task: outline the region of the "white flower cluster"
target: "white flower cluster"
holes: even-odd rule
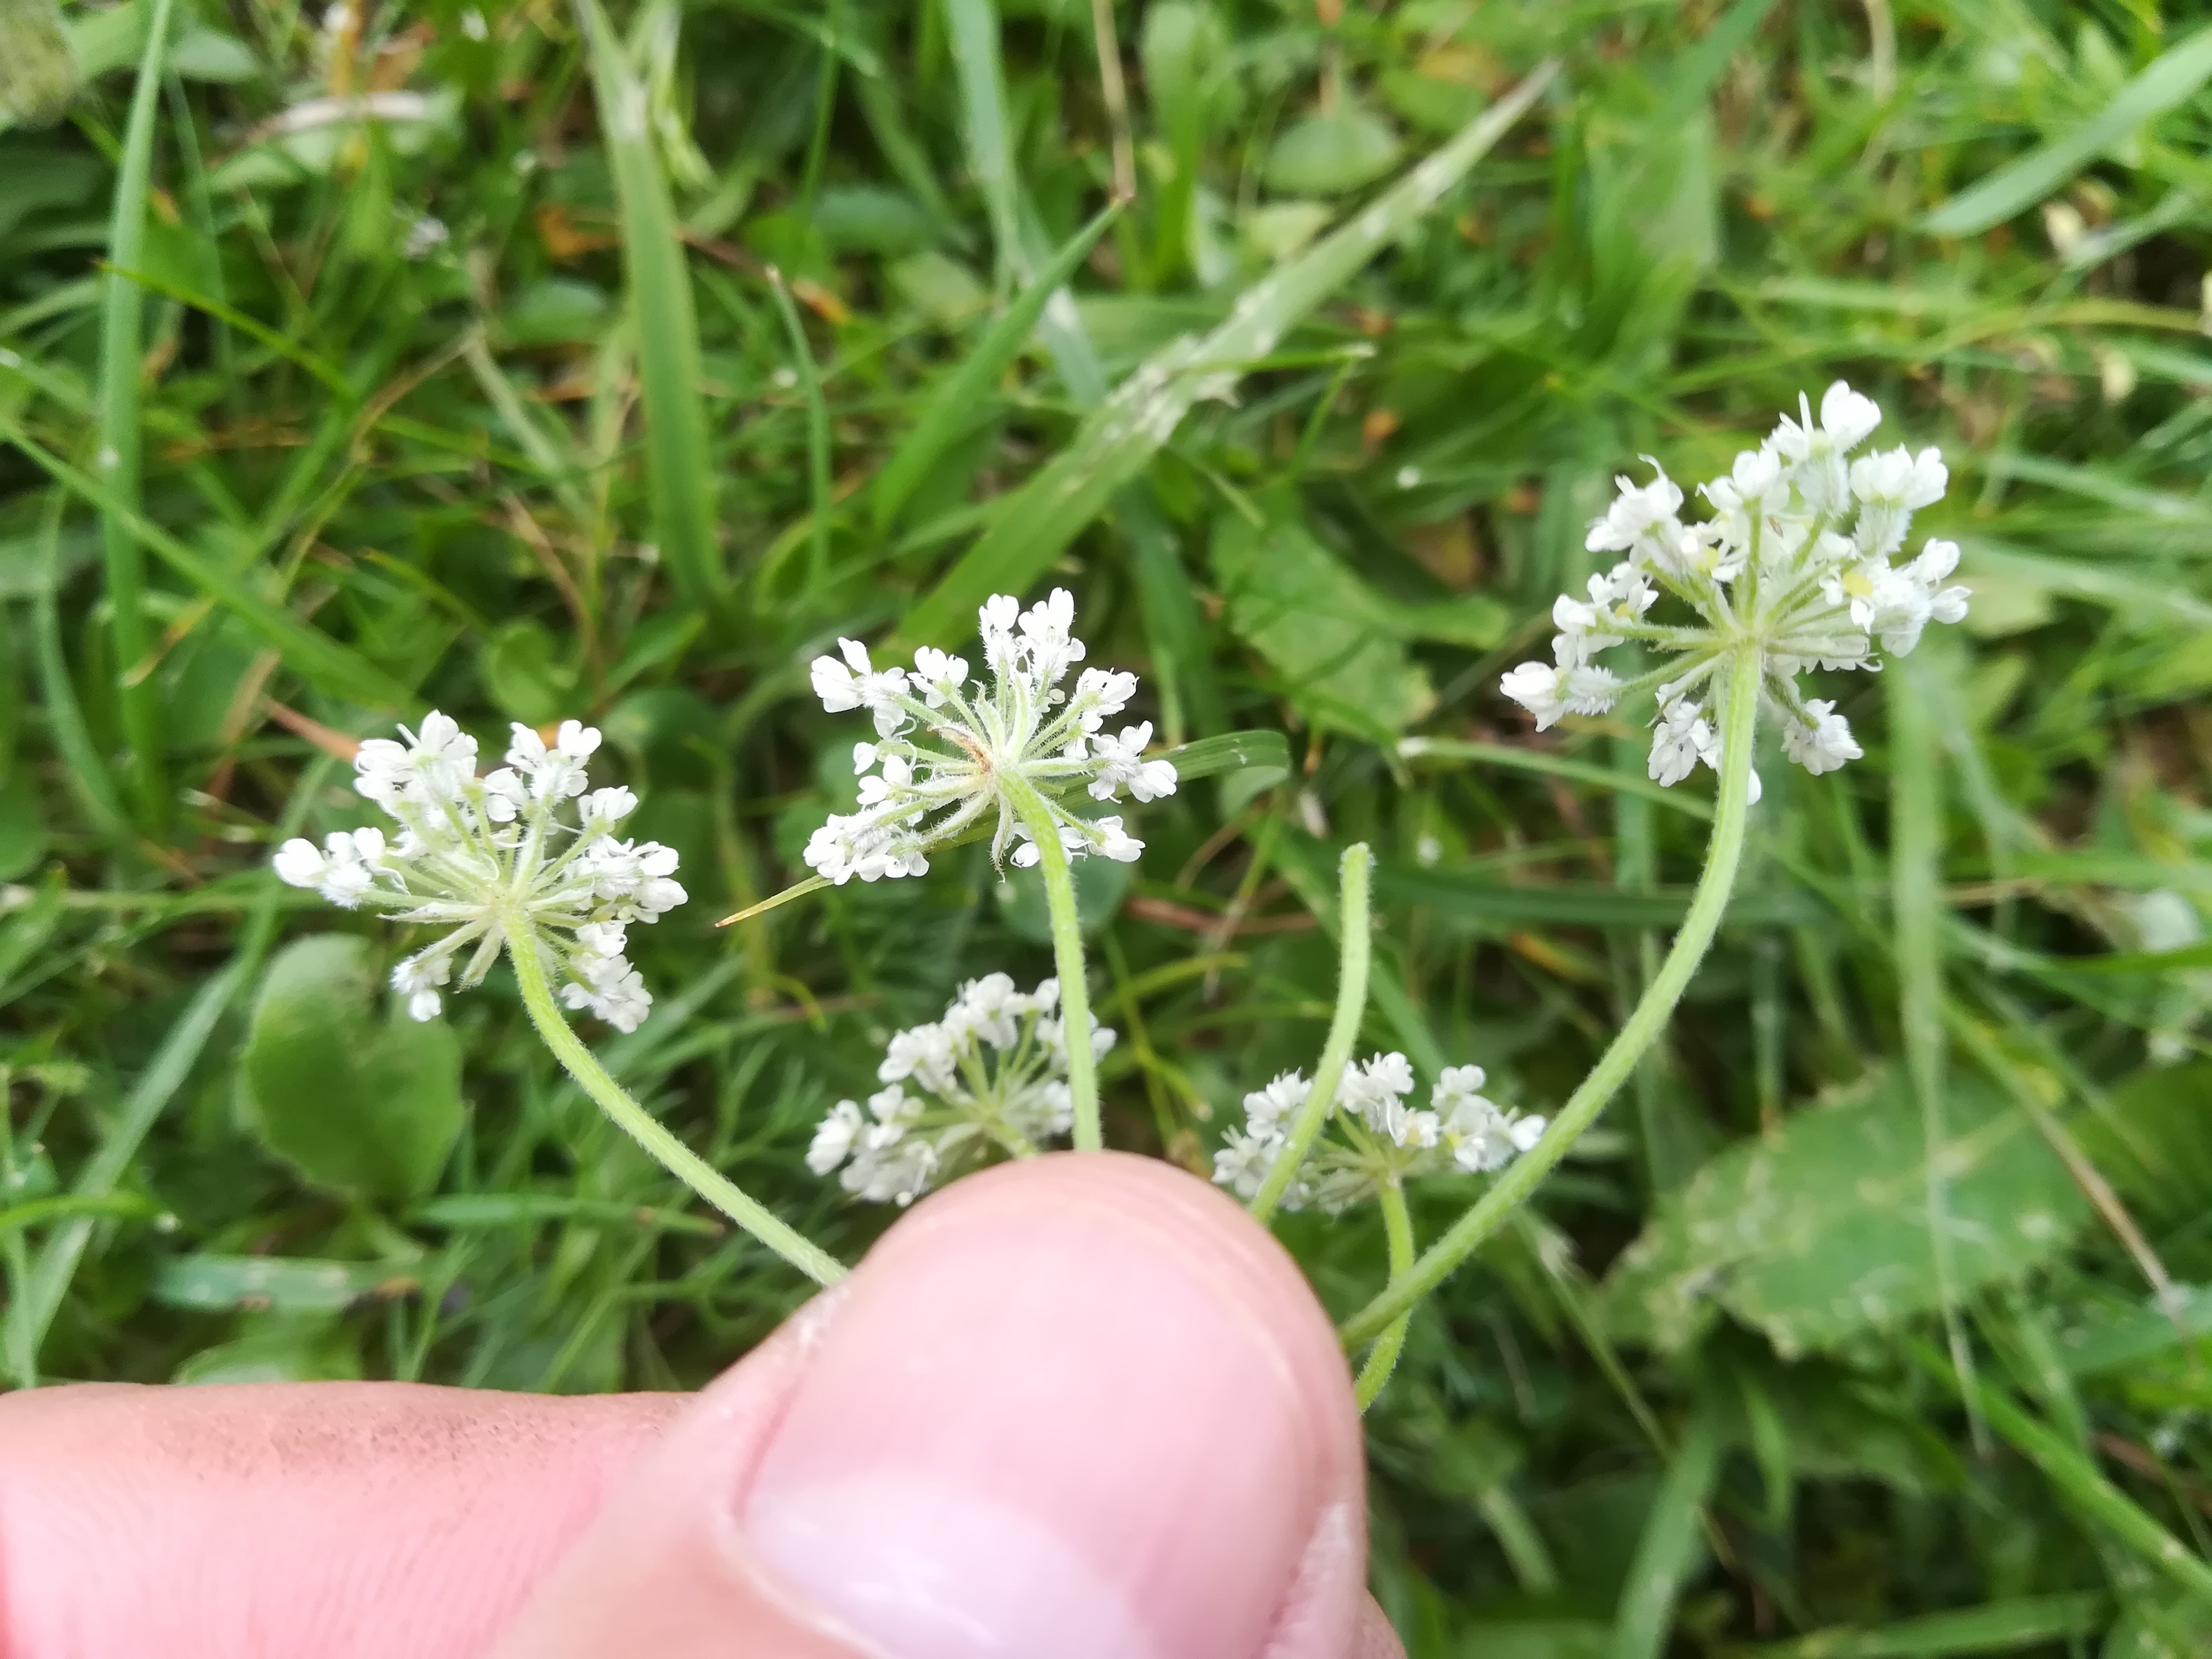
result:
[[[1018,1157],[1034,1154],[1040,1143],[1067,1133],[1073,1121],[1058,981],[1047,979],[1031,994],[1020,993],[1009,975],[995,972],[964,984],[940,1020],[895,1033],[876,1074],[886,1086],[861,1104],[841,1100],[819,1124],[806,1158],[810,1169],[823,1176],[842,1169],[841,1185],[860,1198],[905,1206],[935,1183],[988,1159],[995,1147]],[[1093,1052],[1103,1054],[1112,1046],[1116,1033],[1092,1023]]]
[[[1079,817],[1062,799],[1080,791],[1099,802],[1116,800],[1123,790],[1140,803],[1174,793],[1177,779],[1170,762],[1144,757],[1153,728],[1146,721],[1109,734],[1104,724],[1127,707],[1138,684],[1132,673],[1084,668],[1069,691],[1061,684],[1085,655],[1085,645],[1071,635],[1074,602],[1065,589],[1024,613],[1013,596],[996,595],[978,613],[988,678],[971,678],[969,661],[927,647],[915,652],[914,669],[875,668],[861,643],[842,639],[840,657],[821,656],[812,663],[812,687],[830,713],[865,708],[873,715],[877,740],[854,745],[854,770],[861,777],[859,812],[833,816],[812,837],[804,856],[809,866],[835,883],[918,875],[927,870],[927,850],[962,835],[995,807],[992,855],[1026,867],[1040,855],[1011,797],[1026,787],[1043,800],[1070,858],[1094,853],[1123,863],[1136,860],[1144,844],[1126,833],[1120,816]]]
[[[1601,714],[1632,690],[1656,690],[1658,706],[1648,772],[1655,781],[1672,785],[1702,763],[1718,771],[1722,745],[1709,703],[1717,670],[1751,646],[1761,660],[1762,706],[1779,720],[1784,755],[1817,775],[1863,753],[1832,702],[1803,697],[1796,681],[1805,668],[1879,668],[1875,646],[1900,657],[1912,650],[1929,622],[1955,623],[1966,616],[1969,589],[1946,585],[1960,558],[1955,544],[1931,538],[1909,562],[1893,565],[1915,511],[1942,499],[1948,474],[1936,447],[1851,454],[1882,419],[1876,404],[1838,380],[1824,394],[1817,420],[1803,398],[1798,418],[1784,417],[1760,448],[1739,453],[1729,475],[1698,486],[1713,514],[1693,525],[1680,520],[1684,494],[1660,469],[1647,486],[1620,477],[1618,497],[1587,535],[1589,550],[1626,555],[1611,570],[1589,579],[1586,601],[1563,595],[1554,605],[1553,662],[1522,664],[1504,677],[1503,690],[1547,728],[1566,714]],[[1607,647],[1632,640],[1680,657],[1631,684],[1595,660]],[[1644,620],[1662,590],[1688,605],[1705,626],[1672,626]]]
[[[332,833],[319,848],[306,839],[288,840],[272,860],[278,877],[349,909],[367,904],[395,913],[395,920],[447,927],[446,936],[397,965],[391,981],[418,1021],[435,1017],[460,951],[473,946],[457,982],[461,989],[477,985],[511,937],[535,940],[571,1010],[589,1010],[623,1031],[634,1030],[647,1015],[653,999],[624,954],[628,925],[652,922],[685,900],[672,848],[621,838],[617,832],[639,803],[625,787],[588,791],[587,761],[601,742],[598,730],[567,720],[550,746],[531,728],[516,723],[504,766],[479,779],[477,740],[435,710],[403,742],[373,738],[360,745],[355,787],[400,826],[396,839],[373,827]],[[575,823],[562,821],[572,800]]]
[[[1429,1108],[1416,1109],[1408,1103],[1416,1082],[1405,1055],[1391,1052],[1346,1067],[1332,1104],[1330,1121],[1285,1194],[1285,1208],[1316,1206],[1334,1212],[1413,1177],[1444,1172],[1495,1172],[1534,1146],[1546,1129],[1547,1118],[1519,1114],[1482,1096],[1486,1071],[1474,1065],[1445,1068],[1431,1092]],[[1231,1130],[1215,1157],[1214,1180],[1248,1200],[1256,1194],[1287,1141],[1290,1127],[1310,1088],[1303,1074],[1286,1072],[1244,1097],[1245,1124]]]

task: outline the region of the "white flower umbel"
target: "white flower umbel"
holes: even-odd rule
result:
[[[632,1099],[576,1036],[558,1007],[591,1011],[627,1033],[646,1018],[653,1000],[624,953],[629,926],[652,922],[685,900],[672,849],[622,837],[620,829],[640,803],[628,787],[589,788],[586,764],[601,741],[597,729],[564,721],[550,745],[528,727],[515,724],[503,768],[477,776],[477,741],[435,710],[401,741],[369,739],[359,747],[355,788],[395,822],[396,837],[372,827],[330,835],[320,848],[305,839],[289,840],[274,856],[275,872],[289,884],[315,889],[343,908],[376,907],[397,920],[445,928],[442,936],[397,966],[392,981],[418,1020],[440,1012],[441,988],[477,985],[503,950],[511,961],[532,1024],[566,1069],[611,1119],[680,1180],[799,1270],[823,1285],[842,1277],[843,1267],[720,1175]]]
[[[1051,920],[1057,969],[1073,1029],[1067,1060],[1078,1150],[1102,1145],[1080,928],[1069,863],[1087,854],[1133,862],[1143,850],[1118,815],[1088,817],[1091,803],[1152,800],[1173,793],[1178,779],[1171,762],[1143,757],[1152,734],[1149,722],[1106,731],[1135,696],[1133,674],[1081,665],[1087,648],[1073,633],[1073,598],[1062,588],[1024,612],[1014,596],[995,595],[978,611],[984,670],[976,674],[967,659],[927,647],[916,651],[912,669],[876,667],[864,646],[848,639],[812,664],[812,686],[830,713],[864,709],[872,716],[875,738],[854,745],[854,770],[860,775],[859,811],[833,817],[812,836],[804,858],[821,880],[840,884],[924,873],[931,849],[988,830],[994,860],[1040,866]]]
[[[1929,622],[1956,623],[1966,615],[1969,590],[1948,583],[1959,559],[1955,544],[1931,539],[1910,560],[1895,563],[1914,512],[1941,499],[1948,477],[1936,448],[1853,453],[1882,419],[1876,404],[1838,380],[1824,395],[1816,417],[1806,398],[1759,449],[1739,453],[1729,473],[1698,487],[1711,514],[1693,524],[1679,516],[1686,498],[1655,461],[1650,483],[1620,478],[1618,497],[1587,535],[1588,549],[1626,556],[1588,584],[1587,599],[1562,596],[1553,608],[1553,662],[1523,664],[1505,676],[1502,688],[1547,728],[1567,714],[1601,714],[1634,690],[1654,690],[1658,702],[1649,768],[1653,780],[1673,785],[1701,763],[1719,769],[1725,749],[1717,692],[1739,665],[1759,676],[1761,708],[1779,722],[1784,756],[1819,775],[1862,754],[1833,702],[1805,697],[1798,677],[1808,668],[1878,669],[1881,652],[1909,653]],[[1668,656],[1662,666],[1627,682],[1595,660],[1609,647],[1632,641]],[[1663,594],[1679,600],[1697,619],[1688,625],[1647,617]]]
[[[1711,515],[1698,524],[1682,520],[1683,493],[1656,467],[1648,485],[1621,479],[1619,496],[1589,532],[1588,547],[1626,556],[1589,585],[1587,600],[1562,597],[1554,607],[1553,663],[1522,665],[1504,686],[1547,727],[1568,712],[1601,713],[1638,690],[1656,693],[1650,776],[1670,785],[1705,763],[1721,775],[1704,869],[1674,940],[1627,1019],[1547,1129],[1447,1231],[1342,1328],[1345,1340],[1389,1342],[1413,1306],[1499,1228],[1595,1121],[1664,1028],[1715,935],[1741,863],[1749,807],[1758,793],[1751,756],[1762,708],[1779,720],[1784,757],[1816,774],[1837,769],[1862,751],[1833,702],[1804,696],[1797,679],[1808,668],[1876,669],[1880,653],[1908,653],[1930,622],[1957,623],[1966,614],[1967,589],[1948,584],[1959,556],[1954,544],[1931,539],[1909,562],[1895,562],[1915,511],[1941,499],[1948,476],[1935,448],[1858,453],[1882,418],[1875,404],[1839,381],[1824,393],[1817,418],[1805,399],[1759,449],[1740,453],[1729,474],[1699,487]],[[1668,657],[1658,668],[1626,684],[1593,659],[1626,641]],[[1647,618],[1663,593],[1697,619],[1687,625]]]
[[[1010,976],[998,972],[965,984],[939,1020],[896,1033],[876,1073],[885,1086],[862,1103],[840,1100],[819,1124],[806,1159],[817,1176],[837,1172],[843,1188],[864,1199],[906,1206],[927,1189],[988,1161],[996,1152],[1030,1157],[1044,1143],[1067,1133],[1074,1121],[1058,981],[1048,979],[1031,994],[1019,993]],[[1116,1033],[1093,1024],[1091,1034],[1095,1052],[1110,1049]]]
[[[1345,1069],[1326,1131],[1313,1144],[1283,1195],[1285,1208],[1316,1207],[1333,1213],[1401,1188],[1410,1180],[1431,1175],[1498,1171],[1536,1144],[1547,1125],[1544,1117],[1520,1115],[1480,1093],[1486,1077],[1480,1066],[1453,1066],[1443,1072],[1425,1109],[1410,1104],[1416,1082],[1404,1054],[1391,1052]],[[1291,1120],[1310,1086],[1302,1074],[1289,1072],[1244,1097],[1245,1122],[1230,1131],[1216,1156],[1214,1179],[1247,1200],[1255,1197],[1288,1141]]]
[[[403,921],[446,928],[441,938],[396,966],[391,981],[418,1021],[441,1012],[441,987],[473,988],[512,940],[526,940],[550,963],[567,1007],[590,1011],[623,1032],[634,1031],[649,1013],[653,998],[624,954],[628,926],[652,922],[685,900],[672,848],[622,838],[621,826],[639,804],[629,789],[616,787],[588,793],[587,762],[600,744],[600,732],[574,720],[562,723],[550,746],[531,728],[516,723],[503,768],[477,777],[476,739],[435,710],[401,742],[372,738],[360,745],[355,787],[395,822],[394,837],[373,828],[331,834],[320,848],[303,838],[287,842],[273,860],[276,874],[291,885],[313,888],[342,908],[375,907]]]
[[[985,672],[975,675],[967,659],[925,647],[916,652],[913,670],[874,667],[864,645],[842,639],[839,654],[814,659],[812,687],[830,713],[864,709],[872,715],[877,738],[854,745],[854,766],[860,781],[859,811],[833,816],[811,839],[805,860],[824,878],[839,884],[926,873],[930,851],[988,823],[994,859],[1026,867],[1040,862],[1038,801],[1066,854],[1134,860],[1144,844],[1126,833],[1121,817],[1087,817],[1072,809],[1073,799],[1151,801],[1174,792],[1177,777],[1170,762],[1143,758],[1153,731],[1149,722],[1105,730],[1134,696],[1134,675],[1091,666],[1065,684],[1087,649],[1073,634],[1073,599],[1065,588],[1023,612],[1012,596],[995,596],[978,611]]]

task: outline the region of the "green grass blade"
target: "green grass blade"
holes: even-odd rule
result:
[[[1700,1410],[1671,1463],[1639,1538],[1615,1617],[1610,1659],[1657,1659],[1665,1648],[1675,1601],[1704,1555],[1701,1513],[1713,1490],[1720,1463],[1721,1438],[1715,1413],[1709,1407]]]
[[[1733,1659],[1958,1659],[1969,1655],[2012,1655],[2031,1648],[2092,1636],[2103,1629],[2111,1617],[2110,1598],[2099,1592],[2077,1592],[1994,1601],[1979,1607],[1905,1620],[1875,1630],[1826,1630],[1789,1642],[1737,1647],[1727,1650]]]
[[[173,0],[155,0],[130,112],[111,210],[101,303],[97,434],[98,466],[116,503],[135,511],[141,500],[141,397],[143,301],[137,287],[124,274],[142,264],[155,132]],[[144,563],[140,544],[115,509],[102,509],[101,536],[118,684],[118,696],[131,762],[128,781],[138,822],[150,831],[167,817],[160,687],[151,676],[136,673],[151,656],[154,637],[146,619]]]
[[[367,708],[386,710],[405,708],[413,699],[404,685],[357,653],[319,631],[118,500],[94,479],[44,448],[10,421],[0,416],[0,434],[55,481],[122,526],[138,544],[155,553],[194,586],[232,611],[249,629],[276,651],[287,666],[319,690]]]
[[[33,597],[34,647],[40,696],[66,776],[100,833],[118,843],[129,842],[132,834],[115,782],[87,726],[69,670],[59,617],[60,533],[66,495],[58,490],[40,530],[40,564]]]
[[[830,419],[821,380],[803,324],[781,273],[771,265],[768,273],[775,302],[790,344],[793,370],[806,409],[811,501],[808,591],[819,594],[829,582],[831,501],[831,467]],[[836,61],[825,52],[825,64]]]
[[[1927,216],[1920,227],[1930,234],[1954,238],[1975,234],[2013,217],[2052,195],[2104,150],[2128,138],[2149,120],[2190,100],[2212,74],[2212,27],[2206,27],[2176,43],[2126,82],[2099,113],[2056,140],[2042,145],[1948,200]]]
[[[1054,294],[1065,285],[1121,209],[1116,204],[1102,211],[1056,254],[1052,261],[989,327],[953,373],[939,381],[907,434],[878,475],[870,492],[873,523],[879,532],[890,528],[902,505],[945,448],[974,422],[978,408],[992,397],[1000,377],[1019,353]]]
[[[2212,1605],[2212,1567],[2103,1475],[2087,1456],[2015,1403],[2004,1390],[1958,1373],[1930,1345],[1907,1337],[1905,1350],[1925,1373],[1973,1400],[1982,1419],[2038,1468],[2071,1505],[2104,1527],[2154,1569],[2198,1601]]]
[[[984,200],[998,253],[1002,282],[1010,282],[1016,268],[1020,236],[1017,190],[1006,127],[1006,96],[1000,46],[1000,22],[993,0],[944,0],[943,9],[961,95],[963,130],[969,166]]]
[[[1885,683],[1890,727],[1892,913],[1899,994],[1899,1018],[1908,1077],[1919,1107],[1924,1139],[1928,1227],[1942,1317],[1954,1366],[1966,1382],[1971,1422],[1978,1438],[1981,1425],[1972,1412],[1973,1359],[1960,1320],[1952,1260],[1944,1161],[1940,1153],[1949,1139],[1944,1106],[1948,1056],[1942,1016],[1944,991],[1941,880],[1943,805],[1926,658],[1893,661]]]
[[[71,1197],[87,1204],[106,1199],[133,1165],[141,1146],[169,1103],[186,1083],[222,1015],[252,984],[275,933],[285,890],[271,878],[250,914],[228,963],[204,981],[167,1031],[125,1102],[122,1112],[73,1185]],[[33,1363],[92,1238],[98,1218],[82,1213],[47,1237],[32,1268],[26,1293],[9,1309],[6,1351]],[[337,763],[324,757],[306,768],[294,790],[276,832],[278,839],[297,833]]]
[[[667,184],[649,133],[646,92],[623,57],[622,45],[598,0],[573,0],[591,71],[601,131],[618,198],[625,274],[639,341],[639,369],[652,516],[661,558],[683,599],[695,606],[720,606],[726,585],[716,536],[714,483],[702,386],[697,324],[685,253]]]
[[[1426,757],[1473,762],[1564,778],[1651,802],[1702,820],[1710,821],[1713,811],[1709,802],[1682,789],[1668,787],[1640,775],[1513,744],[1417,735],[1402,739],[1398,745],[1399,756],[1410,761]]]
[[[900,635],[900,644],[949,643],[963,631],[968,613],[994,592],[1024,592],[1170,436],[1184,414],[1201,396],[1224,395],[1249,365],[1267,356],[1284,335],[1418,219],[1516,123],[1555,76],[1557,65],[1547,62],[1337,231],[1243,294],[1229,320],[1202,338],[1186,337],[1156,353],[1090,416],[1067,445],[1008,498],[983,535],[909,614]]]
[[[107,274],[191,307],[239,331],[311,374],[349,407],[359,404],[360,396],[341,370],[324,358],[277,331],[247,316],[218,299],[198,293],[171,279],[111,262],[106,267]]]

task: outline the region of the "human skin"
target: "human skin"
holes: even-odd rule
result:
[[[556,1398],[386,1384],[58,1388],[0,1398],[0,1659],[563,1659],[629,1654],[694,1659],[1403,1659],[1365,1591],[1364,1493],[1358,1414],[1334,1331],[1291,1260],[1217,1190],[1159,1162],[1109,1154],[1030,1159],[964,1180],[903,1217],[854,1273],[699,1395]]]

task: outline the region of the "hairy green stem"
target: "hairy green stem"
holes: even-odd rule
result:
[[[1755,648],[1742,647],[1729,667],[1723,731],[1723,757],[1718,799],[1705,866],[1681,929],[1634,1011],[1536,1146],[1511,1164],[1486,1193],[1415,1264],[1340,1328],[1347,1347],[1370,1340],[1422,1297],[1436,1288],[1524,1201],[1598,1115],[1662,1031],[1715,936],[1735,880],[1745,842],[1760,675]]]
[[[1370,896],[1372,856],[1364,842],[1347,848],[1340,861],[1340,961],[1337,1002],[1313,1083],[1293,1120],[1285,1144],[1249,1205],[1250,1212],[1264,1224],[1272,1217],[1325,1122],[1357,1036],[1367,1001],[1370,951]]]
[[[1061,843],[1058,825],[1042,797],[1024,780],[1005,775],[1000,784],[1036,847],[1048,905],[1064,1024],[1068,1075],[1073,1112],[1073,1144],[1077,1151],[1099,1151],[1103,1146],[1080,920],[1070,860]]]
[[[1363,1413],[1376,1401],[1393,1374],[1403,1346],[1411,1316],[1410,1308],[1398,1315],[1384,1329],[1375,1344],[1356,1382],[1355,1395],[1358,1406]],[[1402,1187],[1394,1182],[1382,1188],[1379,1199],[1385,1225],[1390,1279],[1394,1284],[1412,1268],[1415,1259],[1414,1241],[1410,1214]]]
[[[847,1269],[713,1169],[650,1115],[612,1077],[574,1032],[559,1010],[535,940],[510,938],[508,951],[529,1015],[539,1035],[570,1075],[616,1123],[668,1170],[740,1227],[816,1282],[826,1285],[843,1277]]]

